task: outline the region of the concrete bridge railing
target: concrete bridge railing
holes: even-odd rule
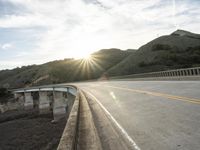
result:
[[[156,77],[183,77],[196,76],[200,76],[200,67],[196,67],[194,68],[187,68],[172,70],[163,71],[155,72],[144,73],[136,74],[121,76],[117,76],[109,78],[112,79],[129,78],[141,78]]]
[[[77,95],[77,91],[76,87],[72,86],[52,87],[47,87],[49,86],[45,87],[36,87],[21,89],[13,90],[13,92],[15,99],[19,102],[23,104],[23,108],[27,110],[30,109],[38,109],[39,113],[42,114],[50,111],[51,109],[53,112],[54,121],[56,121],[65,116],[69,108],[73,102],[72,101],[74,100],[70,99],[70,95],[75,97]]]

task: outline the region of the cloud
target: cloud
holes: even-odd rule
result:
[[[174,31],[177,27],[194,32],[200,32],[199,24],[200,16],[199,8],[200,4],[198,1],[186,0],[116,0],[112,1],[108,0],[27,0],[6,0],[6,2],[13,6],[12,9],[12,13],[4,13],[4,15],[0,17],[0,28],[9,30],[10,29],[20,29],[21,31],[29,29],[31,31],[24,36],[25,42],[33,42],[32,47],[23,47],[23,51],[26,51],[27,60],[24,55],[20,57],[26,63],[40,63],[56,59],[62,59],[68,57],[74,57],[86,53],[90,53],[99,49],[106,48],[115,47],[123,49],[133,48],[137,48],[160,35],[168,34]],[[26,41],[27,36],[35,36],[37,32],[37,37],[32,41]],[[21,42],[21,45],[25,45],[25,43]],[[22,49],[22,47],[18,47],[18,49]],[[30,59],[34,61],[29,62]],[[18,57],[21,53],[20,51]]]
[[[0,44],[0,49],[7,50],[5,49],[9,49],[13,47],[13,44],[9,43],[3,43],[5,44]]]
[[[0,60],[0,65],[1,63],[0,68],[0,70],[7,69],[11,69],[17,67],[15,66],[20,66],[24,65],[23,62],[17,61],[18,62],[12,61],[4,61]]]

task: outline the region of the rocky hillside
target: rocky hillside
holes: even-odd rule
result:
[[[23,67],[10,70],[4,70],[0,71],[0,88],[2,87],[11,88],[15,87],[16,88],[20,87],[37,85],[46,84],[69,82],[85,80],[98,78],[102,76],[107,70],[117,64],[123,60],[128,56],[135,52],[135,50],[130,50],[124,51],[117,49],[112,48],[114,49],[104,49],[96,52],[92,54],[92,58],[90,61],[80,60],[82,59],[77,60],[73,59],[67,59],[49,62],[41,65],[39,65],[23,66]]]
[[[164,70],[178,68],[191,67],[200,65],[200,35],[198,34],[193,34],[193,33],[181,30],[178,30],[169,35],[163,36],[153,40],[139,48],[135,53],[129,56],[121,62],[115,66],[109,69],[108,71],[110,75],[121,75],[146,72]]]
[[[44,64],[40,65],[25,66],[20,68],[16,68],[12,70],[4,70],[0,71],[0,88],[3,87],[20,87],[47,84],[67,82],[80,81],[84,80],[97,79],[103,76],[107,76],[127,75],[129,74],[156,71],[171,69],[189,67],[200,66],[200,35],[196,34],[186,31],[178,30],[169,35],[162,36],[149,42],[141,47],[137,50],[129,49],[125,51],[120,50],[115,48],[109,49],[103,49],[92,54],[90,60],[85,60],[81,59],[77,60],[73,59],[67,59],[49,62]]]

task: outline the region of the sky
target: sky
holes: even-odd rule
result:
[[[123,50],[130,49],[136,49],[157,37],[171,33],[178,29],[181,29],[197,33],[200,33],[200,0],[0,0],[0,69],[11,69],[17,67],[34,64],[40,64],[45,62],[67,58],[80,58],[86,56],[92,52],[107,48],[118,48]]]

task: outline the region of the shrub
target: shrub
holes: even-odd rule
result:
[[[0,88],[0,97],[4,97],[8,95],[8,92],[6,88]]]
[[[168,45],[164,44],[156,44],[152,46],[152,51],[166,50],[170,50],[172,48]]]

